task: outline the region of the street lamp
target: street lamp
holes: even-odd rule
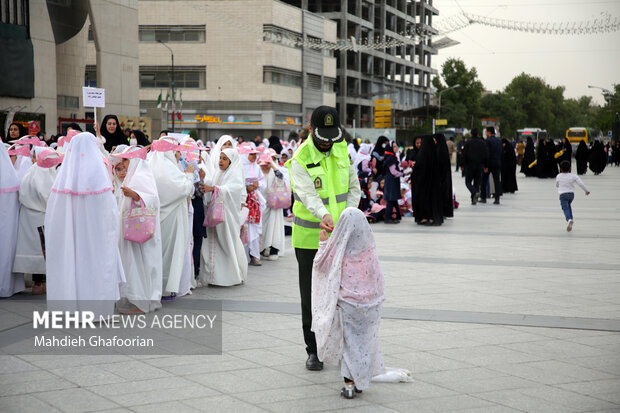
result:
[[[438,117],[440,117],[441,105],[441,98],[443,93],[448,90],[453,89],[460,87],[460,84],[456,84],[439,92],[438,112]],[[435,133],[435,119],[433,119],[432,132]]]
[[[593,88],[600,89],[603,93],[603,95],[609,107],[609,112],[611,112],[611,101],[613,98],[613,94],[611,90],[602,87],[590,85],[588,85],[588,88]],[[618,117],[616,113],[616,121],[612,123],[612,131],[613,129],[612,137],[613,139],[614,137],[617,142],[618,138],[617,133],[619,133],[615,130],[617,129]]]
[[[168,46],[160,39],[156,41],[165,47],[170,51],[171,55],[171,85],[172,101],[173,107],[175,107],[174,100],[174,55],[172,49]],[[175,130],[175,114],[173,110],[172,119],[172,132],[176,131]],[[166,120],[166,129],[167,127],[167,118]]]

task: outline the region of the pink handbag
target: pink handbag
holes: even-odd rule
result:
[[[269,208],[274,209],[285,209],[290,207],[291,203],[291,191],[286,185],[285,181],[280,179],[275,179],[274,185],[268,189],[267,194],[267,204]]]
[[[123,214],[123,235],[125,240],[140,243],[144,243],[152,238],[156,227],[156,212],[154,208],[146,208],[143,200],[140,198],[140,207],[136,207],[134,200],[132,198],[130,209]]]
[[[206,227],[214,227],[219,224],[225,221],[224,203],[222,198],[219,193],[219,189],[215,186],[213,193],[211,201],[209,202],[205,212],[205,218],[203,224]]]

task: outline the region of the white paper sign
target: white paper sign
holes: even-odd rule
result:
[[[83,106],[86,107],[95,107],[93,108],[101,107],[101,108],[105,107],[105,89],[101,88],[97,88],[83,87]]]

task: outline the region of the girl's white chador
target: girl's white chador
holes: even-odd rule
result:
[[[22,274],[13,274],[13,265],[15,256],[18,230],[19,202],[18,198],[19,194],[19,183],[16,171],[13,166],[9,157],[5,145],[0,145],[0,236],[2,239],[0,243],[0,297],[8,297],[16,293],[25,289],[24,279]]]
[[[159,219],[159,213],[160,203],[154,176],[148,163],[145,159],[146,149],[137,147],[128,147],[118,154],[120,159],[125,158],[130,160],[125,178],[115,193],[118,203],[120,224],[122,227],[122,217],[131,207],[132,199],[124,195],[120,186],[129,188],[138,194],[147,209],[153,210],[157,213],[156,228],[152,238],[142,244],[130,241],[124,239],[122,229],[119,233],[120,252],[127,282],[121,286],[121,296],[144,312],[153,311],[161,307],[162,285],[162,252],[161,229]],[[142,204],[137,201],[134,206],[138,207]]]
[[[242,150],[247,153],[240,152],[246,186],[254,182],[258,183],[258,188],[248,195],[245,200],[248,205],[250,216],[248,224],[249,243],[244,246],[246,252],[246,256],[249,262],[251,257],[259,259],[261,250],[260,247],[260,240],[262,232],[262,219],[257,219],[258,214],[262,218],[262,214],[266,206],[266,199],[263,197],[262,192],[266,186],[265,180],[262,172],[257,162],[257,152],[253,144],[250,143],[244,146]],[[252,163],[249,159],[250,153],[256,153],[255,159]],[[251,222],[254,218],[258,222]],[[255,205],[250,205],[251,201]]]
[[[57,173],[55,165],[44,167],[44,159],[39,159],[43,161],[32,165],[22,180],[20,185],[19,198],[20,204],[19,225],[17,247],[13,269],[14,273],[45,274],[46,266],[43,254],[40,236],[37,228],[44,226],[46,208]],[[42,147],[35,147],[38,159],[43,157],[47,159],[55,158],[60,162],[60,157],[55,151]]]
[[[63,163],[59,170],[48,202],[45,219],[46,261],[48,310],[70,311],[85,310],[94,311],[96,319],[114,314],[114,304],[119,298],[119,285],[125,282],[118,246],[118,209],[110,178],[94,135],[84,132],[74,137],[68,145]]]
[[[163,137],[159,140],[163,144],[159,149],[154,142],[153,154],[148,161],[155,179],[160,201],[160,212],[162,243],[163,285],[163,295],[179,294],[180,283],[187,250],[189,232],[188,221],[188,208],[189,198],[193,189],[193,173],[183,173],[178,167],[174,152],[179,149],[175,139]]]
[[[372,377],[386,372],[379,346],[378,334],[384,293],[384,278],[377,258],[374,237],[364,214],[356,208],[347,208],[342,214],[329,240],[320,243],[319,248],[314,260],[312,283],[312,330],[315,332],[319,359],[328,364],[341,364],[341,376],[352,379],[359,390],[368,389]]]
[[[243,172],[240,162],[240,157],[236,149],[225,149],[221,152],[229,158],[230,164],[224,172],[218,168],[213,179],[213,185],[217,187],[224,202],[225,221],[215,226],[207,229],[207,239],[203,241],[201,252],[200,281],[205,285],[209,284],[221,286],[230,286],[242,283],[246,280],[248,264],[240,237],[240,214],[241,204],[244,200],[244,184]],[[210,197],[205,197],[205,203],[209,201]]]
[[[267,250],[266,253],[269,254],[270,246],[279,250],[278,255],[283,256],[285,244],[284,221],[283,209],[273,209],[266,206],[261,215],[262,221],[262,233],[260,245],[260,251]],[[276,185],[276,181],[285,182],[290,189],[290,184],[286,183],[286,176],[288,176],[288,170],[285,175],[279,170],[278,171],[281,178],[277,177],[272,168],[265,176],[265,185],[259,189],[264,199],[268,198],[268,190]],[[274,163],[269,159],[272,164]]]

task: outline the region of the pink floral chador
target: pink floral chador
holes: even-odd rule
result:
[[[328,364],[341,364],[341,376],[353,379],[357,388],[361,390],[368,388],[372,377],[384,373],[385,369],[379,345],[378,335],[384,294],[384,278],[377,258],[374,237],[364,214],[356,208],[347,208],[342,214],[334,231],[329,240],[320,243],[314,262],[312,284],[312,329],[315,333],[319,359]]]

